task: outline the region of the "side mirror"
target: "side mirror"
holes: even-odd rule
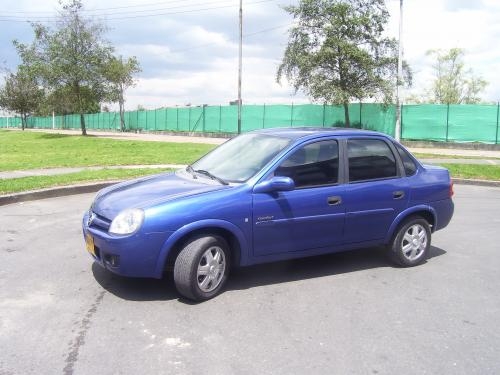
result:
[[[269,180],[261,182],[255,185],[253,191],[255,193],[267,193],[283,191],[290,191],[295,189],[295,184],[293,180],[288,177],[278,176],[272,178]]]

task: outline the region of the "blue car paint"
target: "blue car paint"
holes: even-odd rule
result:
[[[155,269],[158,259],[160,249],[172,232],[148,233],[139,233],[123,238],[107,234],[103,231],[88,227],[89,212],[86,212],[83,218],[84,233],[92,235],[95,245],[98,249],[102,249],[97,257],[94,257],[97,263],[113,272],[123,276],[136,277],[156,277],[150,273]],[[120,255],[120,263],[118,267],[114,267],[107,263],[105,257],[109,255]],[[147,251],[145,251],[144,243],[148,244]]]
[[[194,180],[190,181],[185,179],[176,178],[175,174],[160,174],[116,185],[116,188],[108,188],[104,191],[98,194],[96,201],[99,205],[99,211],[102,216],[112,219],[125,207],[129,208],[142,207],[146,206],[153,207],[162,203],[188,196],[200,194],[225,188],[224,186],[210,184],[208,185],[199,180]]]
[[[182,241],[197,231],[223,230],[232,235],[239,245],[238,265],[244,266],[260,263],[347,250],[368,246],[388,244],[399,224],[412,214],[424,212],[433,218],[433,231],[444,228],[453,216],[453,203],[449,195],[450,183],[449,172],[444,168],[422,165],[413,158],[418,168],[417,173],[409,177],[402,176],[374,181],[350,183],[346,181],[346,167],[340,169],[338,185],[269,193],[254,193],[253,189],[261,181],[266,180],[274,167],[302,145],[321,140],[336,139],[341,143],[348,139],[359,137],[382,139],[392,146],[393,139],[378,132],[305,128],[301,129],[268,129],[257,132],[291,138],[292,143],[247,181],[241,184],[221,185],[212,180],[188,178],[185,172],[163,174],[122,183],[98,192],[91,209],[97,216],[110,224],[119,212],[127,208],[142,208],[145,213],[144,223],[137,233],[124,236],[110,234],[105,230],[88,226],[89,212],[83,216],[83,233],[92,235],[100,256],[95,259],[102,266],[117,274],[133,277],[162,277],[169,253]],[[120,264],[114,267],[105,261],[105,254],[120,255]],[[342,197],[342,203],[337,207],[328,206],[325,201],[332,195]],[[395,190],[404,191],[404,198],[395,203],[387,195]],[[398,166],[402,169],[401,162],[397,156]]]
[[[164,266],[170,250],[180,241],[193,233],[200,231],[209,231],[210,228],[223,229],[235,236],[242,250],[241,253],[242,258],[238,264],[248,264],[248,259],[246,255],[248,254],[249,245],[247,242],[247,237],[239,227],[230,222],[222,220],[211,220],[204,220],[191,223],[181,228],[171,235],[162,247],[155,271],[150,277],[161,278],[164,271]]]

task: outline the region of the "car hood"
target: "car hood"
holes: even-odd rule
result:
[[[101,216],[110,220],[114,219],[118,213],[127,208],[144,208],[152,205],[179,198],[214,191],[231,187],[212,183],[205,179],[200,179],[192,180],[180,177],[174,173],[168,173],[129,181],[108,187],[100,191],[97,195],[92,205],[92,211]]]

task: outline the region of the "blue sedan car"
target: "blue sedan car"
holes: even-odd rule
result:
[[[374,132],[348,129],[284,128],[256,131],[238,136],[218,147],[185,169],[117,184],[100,191],[83,218],[83,232],[87,249],[98,264],[112,272],[123,276],[161,278],[168,272],[172,273],[178,293],[188,298],[199,301],[210,299],[221,291],[232,267],[310,256],[365,247],[385,246],[390,257],[400,266],[414,266],[424,262],[429,251],[432,233],[447,226],[453,214],[453,189],[448,170],[434,166],[422,165],[400,144],[388,136]]]

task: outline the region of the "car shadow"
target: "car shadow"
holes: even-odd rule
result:
[[[172,279],[168,277],[162,279],[140,278],[128,278],[117,275],[103,268],[94,262],[92,266],[92,271],[95,279],[104,289],[116,296],[123,299],[133,301],[165,301],[180,298]]]
[[[260,286],[274,284],[331,276],[365,270],[385,267],[388,268],[397,268],[398,266],[392,263],[385,254],[386,250],[382,248],[366,248],[357,250],[350,251],[292,260],[264,264],[241,268],[239,268],[233,271],[227,285],[226,290],[236,290],[247,289]],[[446,254],[445,250],[432,245],[427,259],[423,264],[432,258]]]
[[[226,286],[224,290],[244,290],[262,286],[336,275],[384,267],[397,267],[390,262],[384,254],[385,250],[378,248],[367,248],[358,250],[284,261],[263,264],[246,267],[237,268],[232,271]],[[122,299],[133,301],[166,301],[176,299],[187,304],[196,304],[179,296],[171,276],[160,280],[143,278],[127,278],[116,275],[106,270],[94,262],[92,266],[92,271],[96,280],[105,290]],[[433,258],[446,254],[445,250],[432,245],[426,262]]]

